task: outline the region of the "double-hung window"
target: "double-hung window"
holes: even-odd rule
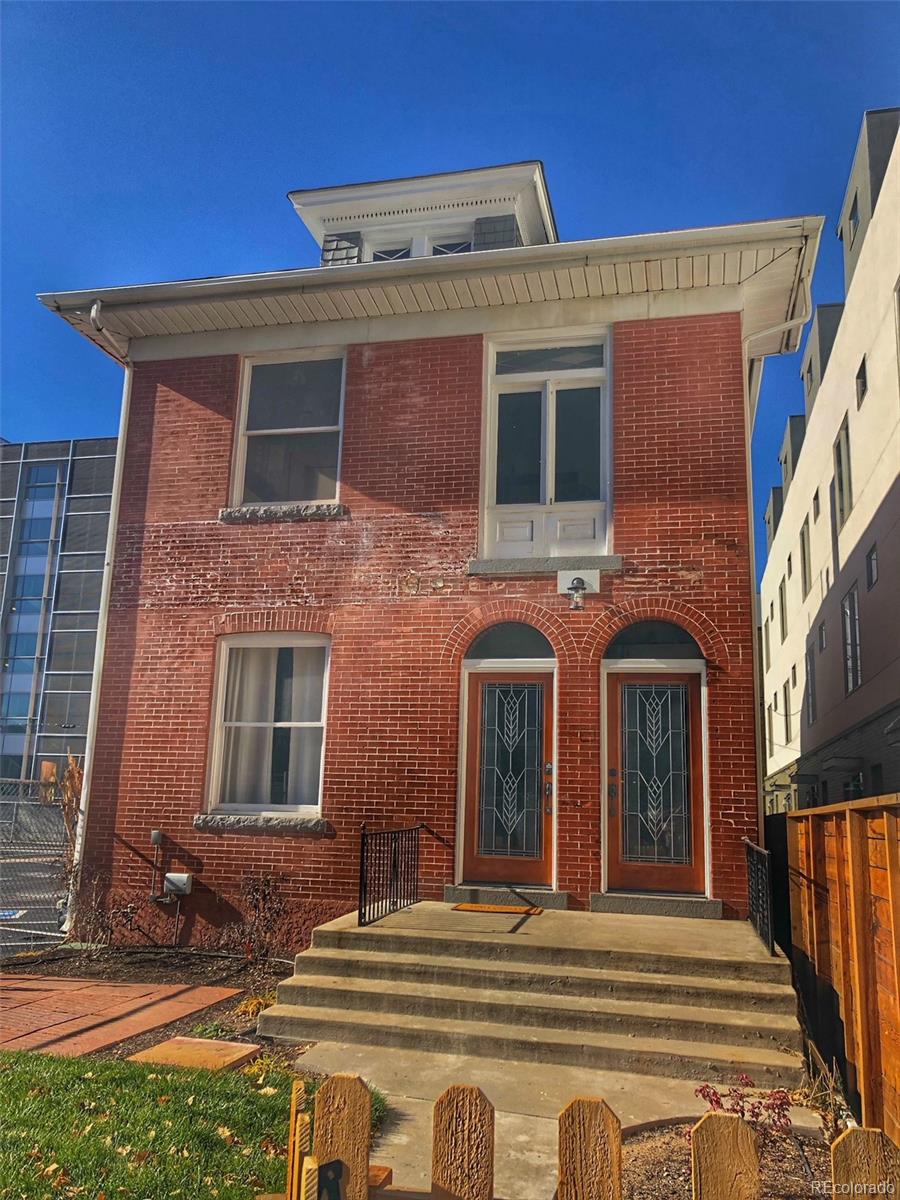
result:
[[[491,348],[491,398],[488,436],[484,551],[488,558],[517,558],[605,553],[607,544],[608,468],[609,453],[606,342],[602,336],[567,339],[549,336],[541,341],[508,343]]]
[[[332,350],[286,361],[247,363],[235,504],[255,504],[335,501],[337,496],[341,433],[344,357]]]
[[[318,809],[320,805],[329,653],[329,638],[311,634],[247,635],[225,637],[220,642],[209,807],[248,812]]]

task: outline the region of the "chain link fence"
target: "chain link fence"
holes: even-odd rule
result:
[[[63,939],[62,931],[68,894],[66,863],[66,830],[61,803],[50,795],[37,781],[0,780],[0,957],[23,950],[44,948]]]

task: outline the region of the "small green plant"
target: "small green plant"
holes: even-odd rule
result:
[[[191,1036],[210,1039],[228,1039],[234,1036],[235,1031],[233,1027],[218,1020],[213,1019],[208,1021],[199,1023],[191,1028]]]

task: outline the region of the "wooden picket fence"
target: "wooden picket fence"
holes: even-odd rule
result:
[[[303,1083],[295,1084],[292,1098],[288,1148],[286,1193],[258,1200],[362,1200],[390,1183],[390,1170],[370,1165],[371,1108],[369,1091],[359,1076],[336,1074],[316,1091],[312,1139],[309,1118],[304,1112]],[[431,1196],[438,1200],[494,1200],[494,1108],[478,1087],[456,1085],[447,1089],[434,1104],[431,1181]],[[601,1098],[575,1098],[559,1116],[558,1200],[622,1200],[622,1138],[619,1118]],[[694,1126],[691,1143],[694,1200],[760,1200],[759,1161],[756,1135],[748,1124],[732,1114],[708,1113]],[[879,1129],[850,1128],[832,1146],[832,1181],[822,1181],[823,1195],[829,1182],[834,1185],[833,1194],[900,1194],[900,1152]]]

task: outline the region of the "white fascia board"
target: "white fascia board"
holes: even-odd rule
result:
[[[55,293],[39,293],[37,298],[47,307],[64,315],[68,309],[83,309],[98,299],[107,305],[161,304],[174,301],[213,300],[226,296],[241,297],[278,288],[324,288],[365,285],[385,281],[400,283],[421,277],[511,269],[546,269],[555,263],[563,267],[578,259],[589,265],[678,254],[745,248],[781,248],[809,238],[816,249],[825,217],[807,216],[746,223],[474,252],[466,254],[345,265],[337,267],[317,267]]]

